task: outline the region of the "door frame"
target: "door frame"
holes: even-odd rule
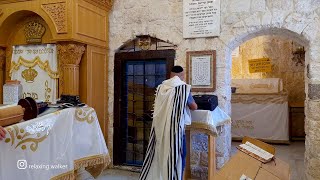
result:
[[[170,76],[170,69],[174,66],[175,54],[175,50],[171,49],[167,50],[153,50],[145,51],[131,52],[127,52],[115,53],[114,72],[114,78],[115,76],[114,85],[114,121],[113,128],[114,126],[113,147],[113,165],[121,165],[122,162],[124,162],[126,157],[118,154],[121,152],[121,142],[119,141],[121,124],[120,114],[121,112],[121,90],[122,90],[121,86],[123,82],[122,78],[116,78],[118,77],[122,77],[123,68],[125,63],[129,61],[145,60],[162,59],[166,61],[167,63],[166,67],[167,71],[167,76],[166,74],[167,80]]]

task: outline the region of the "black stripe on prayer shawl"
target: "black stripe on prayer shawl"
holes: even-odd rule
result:
[[[170,150],[168,162],[169,171],[168,175],[168,179],[171,180],[180,180],[182,177],[182,172],[179,173],[179,171],[177,168],[177,164],[179,160],[180,157],[181,159],[181,152],[182,139],[183,133],[181,128],[180,127],[181,119],[184,112],[184,109],[186,105],[186,89],[187,91],[186,85],[182,85],[175,88],[175,92],[174,105],[172,112],[171,120],[170,139]],[[173,154],[173,159],[172,157]]]
[[[141,173],[139,178],[140,180],[144,180],[146,179],[148,174],[150,170],[151,165],[153,160],[155,151],[155,146],[156,140],[155,131],[153,127],[150,133],[149,143],[148,145],[145,159],[143,163],[142,173]]]
[[[182,144],[183,130],[181,127],[181,120],[187,100],[187,85],[176,86],[175,89],[174,101],[173,103],[170,126],[170,151],[168,157],[162,157],[167,160],[167,168],[168,180],[181,180],[182,176],[182,169],[178,170],[177,164],[182,155]],[[155,132],[153,126],[150,136],[149,144],[147,149],[147,153],[143,164],[142,171],[141,176],[140,174],[139,180],[146,180],[151,167],[152,162],[154,158],[155,151],[156,137]],[[158,96],[158,90],[155,95]],[[161,169],[158,170],[161,171]]]

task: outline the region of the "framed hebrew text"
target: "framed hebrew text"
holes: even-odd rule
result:
[[[192,91],[195,92],[211,92],[215,91],[216,85],[216,51],[189,51],[191,52],[187,52],[187,71],[186,75],[188,84],[192,85]]]

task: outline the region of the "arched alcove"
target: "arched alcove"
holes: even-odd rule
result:
[[[306,98],[304,103],[305,115],[305,131],[306,135],[305,150],[305,157],[304,161],[305,167],[305,175],[301,176],[307,179],[310,179],[310,174],[314,174],[313,170],[307,168],[313,166],[312,161],[313,157],[315,157],[316,149],[312,148],[311,144],[316,141],[314,134],[315,130],[316,132],[315,126],[310,126],[310,124],[314,124],[314,116],[307,113],[312,112],[315,107],[314,102],[317,100],[313,100],[314,95],[312,94],[312,90],[310,90],[310,87],[314,88],[312,84],[312,76],[316,78],[316,73],[310,73],[310,68],[318,57],[314,50],[319,47],[317,43],[315,43],[314,39],[309,39],[309,37],[304,35],[303,33],[299,34],[290,30],[286,28],[268,27],[255,28],[257,29],[251,31],[245,30],[229,39],[228,43],[226,45],[226,56],[225,56],[227,64],[231,68],[227,70],[231,77],[231,70],[232,58],[231,53],[235,48],[239,46],[243,43],[254,38],[261,36],[270,35],[274,35],[288,39],[289,39],[304,46],[306,52],[305,57],[304,77],[305,89]],[[230,86],[231,82],[227,82],[228,85],[227,90]]]
[[[28,44],[27,39],[28,38],[26,34],[27,33],[32,36],[38,36],[37,32],[26,32],[26,26],[30,23],[35,22],[40,24],[44,27],[45,31],[39,43],[52,43],[52,32],[47,22],[40,16],[35,12],[23,10],[24,11],[18,11],[8,16],[3,22],[0,27],[0,42],[1,60],[4,66],[0,68],[2,73],[0,73],[0,82],[1,86],[0,89],[0,94],[2,94],[2,85],[6,79],[10,79],[9,74],[11,62],[12,52],[12,47],[16,45],[23,45]],[[0,102],[2,102],[2,95],[0,98]]]
[[[46,32],[44,36],[44,41],[49,41],[53,39],[52,31],[53,32],[55,32],[54,26],[51,20],[46,19],[41,16],[35,12],[27,10],[20,10],[22,11],[17,11],[7,15],[0,26],[0,35],[1,33],[0,40],[0,45],[3,46],[7,46],[7,43],[11,43],[9,42],[11,35],[18,36],[13,34],[17,33],[15,31],[19,30],[23,24],[23,22],[31,20],[30,18],[41,21],[46,28]],[[20,43],[22,42],[17,42]]]

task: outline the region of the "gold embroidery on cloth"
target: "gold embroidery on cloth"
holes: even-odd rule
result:
[[[48,85],[48,80],[46,80],[45,83],[45,102],[49,102],[50,98],[51,87],[50,89]]]
[[[70,170],[72,171],[69,171],[65,173],[59,175],[52,178],[49,179],[51,180],[73,180],[75,179],[75,175],[74,170]]]
[[[53,112],[54,115],[59,115],[60,114],[60,110]]]
[[[26,144],[28,143],[32,143],[30,145],[30,149],[34,152],[37,150],[38,146],[38,144],[44,140],[48,137],[48,134],[44,134],[42,137],[40,133],[32,134],[31,134],[27,132],[22,128],[21,129],[16,125],[11,126],[13,127],[8,127],[7,131],[9,132],[10,138],[6,138],[5,141],[5,143],[9,143],[11,140],[11,146],[13,146],[15,145],[15,149],[17,149],[20,145],[22,150],[26,150],[27,148]],[[30,135],[34,135],[37,137],[30,137]],[[16,146],[15,143],[16,139],[18,142]],[[27,137],[29,138],[26,138]]]
[[[91,108],[77,108],[75,112],[75,116],[78,121],[83,122],[87,121],[90,125],[95,119],[94,115],[93,117],[94,110]]]
[[[100,155],[95,155],[82,158],[74,161],[74,169],[72,170],[54,177],[50,178],[50,180],[71,180],[75,179],[76,176],[75,171],[81,168],[86,168],[86,169],[92,176],[96,177],[101,174],[104,169],[109,165],[111,161],[110,156],[109,154],[98,154]]]
[[[35,78],[37,77],[38,73],[35,69],[29,67],[29,68],[24,70],[24,72],[23,70],[21,74],[22,78],[23,78],[25,79],[27,83],[33,83]]]
[[[267,94],[233,94],[231,99],[231,103],[236,103],[249,104],[253,103],[262,104],[267,104],[271,103],[276,104],[282,104],[288,102],[288,96],[285,94],[277,94],[273,95]]]
[[[50,68],[49,61],[47,60],[44,62],[42,62],[39,56],[35,57],[36,58],[31,61],[29,61],[20,56],[17,63],[13,61],[11,63],[11,68],[9,74],[11,78],[11,76],[13,71],[16,70],[16,71],[19,70],[21,65],[22,65],[28,68],[32,68],[36,66],[37,65],[43,70],[48,73],[48,74],[52,79],[56,79],[59,78],[59,73],[58,71],[54,71]]]
[[[110,162],[110,158],[109,154],[105,155],[106,154],[103,154],[99,155],[95,155],[79,159],[74,161],[74,169],[77,169],[84,168],[101,164],[109,164]]]

